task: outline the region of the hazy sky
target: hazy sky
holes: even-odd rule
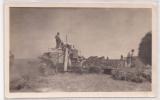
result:
[[[147,32],[151,31],[151,9],[139,8],[140,9],[133,8],[127,9],[129,8],[120,8],[122,9],[114,8],[108,8],[104,9],[100,8],[96,9],[84,8],[11,8],[10,19],[10,36],[11,50],[15,55],[15,57],[20,58],[33,58],[37,57],[43,53],[43,52],[47,52],[49,48],[55,47],[55,41],[54,37],[57,32],[60,32],[62,40],[65,41],[66,34],[68,34],[68,38],[69,42],[75,45],[75,47],[79,49],[81,54],[86,57],[91,56],[108,56],[111,58],[119,58],[122,53],[125,57],[128,51],[135,48],[135,55],[138,51],[138,46],[142,38]]]

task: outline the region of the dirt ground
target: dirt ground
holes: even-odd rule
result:
[[[30,63],[21,60],[14,64],[16,65],[12,67],[10,81],[12,81],[16,80],[15,82],[11,82],[10,87],[14,86],[18,84],[22,84],[26,85],[22,88],[16,89],[11,89],[11,92],[55,92],[53,91],[58,92],[62,91],[65,92],[113,92],[120,92],[147,91],[151,91],[151,83],[149,82],[138,83],[125,81],[119,80],[115,80],[110,76],[112,75],[100,74],[87,74],[67,73],[58,73],[53,75],[49,75],[45,76],[39,75],[38,70],[38,63],[34,62],[30,62]]]

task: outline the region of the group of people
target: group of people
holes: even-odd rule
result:
[[[125,66],[130,67],[132,67],[134,60],[134,49],[133,49],[129,52],[128,53],[126,58],[123,57],[123,55],[121,55],[120,60],[125,60]]]

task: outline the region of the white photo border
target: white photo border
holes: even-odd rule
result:
[[[4,64],[5,64],[4,68],[5,70],[5,97],[10,98],[42,98],[61,97],[154,97],[156,96],[157,88],[157,66],[157,48],[158,50],[157,42],[158,38],[157,33],[157,8],[156,4],[152,3],[149,4],[145,3],[133,3],[135,4],[129,3],[6,3],[4,7],[5,13],[5,24],[4,22],[5,28],[5,34],[4,32],[5,40],[4,48],[5,54],[5,60]],[[58,92],[40,93],[30,92],[24,93],[26,92],[20,93],[13,93],[9,91],[9,46],[10,44],[9,39],[10,29],[9,25],[10,21],[9,22],[10,7],[50,7],[55,8],[53,7],[59,8],[63,7],[85,8],[151,8],[152,10],[152,91],[146,92]]]

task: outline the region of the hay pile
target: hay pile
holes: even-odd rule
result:
[[[58,50],[53,52],[48,52],[42,53],[44,54],[39,57],[40,61],[39,72],[40,70],[41,75],[46,75],[44,76],[49,75],[54,75],[55,73],[63,71],[63,52],[61,50]]]
[[[87,58],[84,64],[86,64],[84,65],[90,67],[91,66],[95,66],[103,68],[107,68],[108,66],[112,66],[114,68],[120,67],[124,67],[125,61],[126,60],[116,59],[105,59],[105,57],[101,56],[103,57],[92,56],[88,58]]]
[[[152,71],[151,66],[148,67],[147,65],[147,68],[142,72],[142,76],[146,79],[151,82],[152,80]]]
[[[126,67],[114,69],[112,72],[112,77],[115,79],[119,80],[123,80],[135,82],[140,83],[146,81],[150,81],[151,83],[152,76],[151,69],[152,71],[151,66],[147,65],[149,66],[144,65],[139,59],[136,59],[134,62],[134,67]]]
[[[113,68],[119,68],[123,66],[124,66],[125,62],[124,64],[124,60],[118,59],[104,59],[106,58],[102,56],[102,57],[95,56],[91,56],[85,60],[84,65],[90,74],[91,73],[101,73],[106,71],[107,70],[111,70]]]
[[[87,73],[101,73],[102,72],[102,68],[106,66],[106,59],[103,57],[92,56],[88,58],[87,58],[84,63],[83,65],[84,65]]]
[[[92,56],[88,58],[87,58],[85,62],[85,66],[90,67],[101,67],[105,66],[106,62],[106,59],[103,57]]]
[[[39,67],[39,72],[42,73],[40,74],[45,76],[48,75],[54,75],[56,73],[55,68],[54,70],[51,66],[47,66],[45,63],[41,63],[43,64]]]
[[[135,82],[141,82],[145,81],[145,79],[142,75],[142,72],[141,72],[137,70],[138,71],[134,70],[136,69],[130,68],[130,70],[126,69],[128,70],[124,69],[116,69],[112,71],[112,77],[115,79],[119,80],[123,80]]]

